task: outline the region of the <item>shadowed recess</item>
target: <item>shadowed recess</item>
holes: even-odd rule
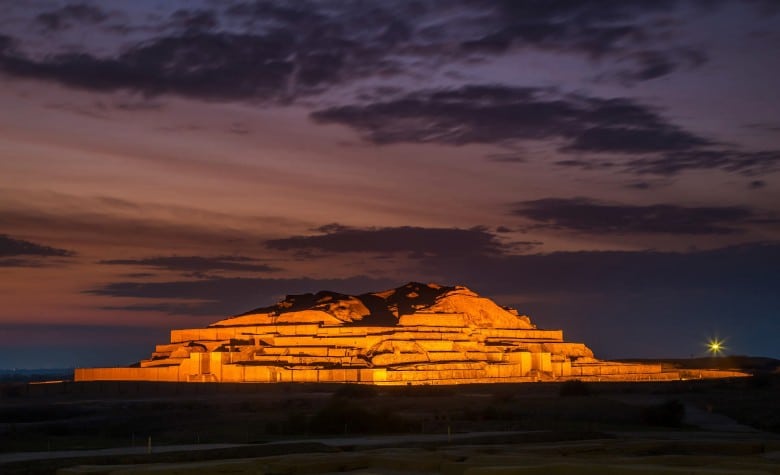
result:
[[[254,309],[239,315],[248,315],[260,313],[267,313],[278,314],[288,312],[296,312],[306,310],[319,310],[336,315],[341,311],[348,311],[350,306],[358,301],[368,310],[368,314],[350,323],[356,325],[367,326],[389,326],[396,325],[400,316],[414,313],[419,308],[432,305],[438,297],[456,288],[415,282],[411,282],[399,287],[383,292],[370,292],[354,296],[330,291],[324,291],[295,295],[288,295],[281,301],[273,305]]]

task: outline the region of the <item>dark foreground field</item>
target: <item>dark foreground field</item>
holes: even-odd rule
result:
[[[458,442],[499,447],[513,444],[569,443],[573,440],[638,440],[652,434],[686,438],[701,432],[750,434],[748,452],[770,451],[775,445],[756,445],[756,441],[775,441],[780,429],[780,375],[764,374],[750,378],[656,383],[544,383],[493,385],[390,387],[302,384],[298,385],[98,382],[38,384],[11,383],[2,386],[0,394],[0,473],[53,473],[59,468],[83,464],[130,464],[258,457],[290,453],[326,453],[367,450],[357,440],[377,441],[368,445],[439,451]],[[165,445],[193,445],[207,448],[216,443],[240,445],[198,451],[161,453]],[[115,447],[134,448],[112,454],[100,453],[60,454],[65,450],[105,449]],[[14,461],[20,452],[45,452],[32,457],[39,460]],[[391,438],[365,438],[390,434],[406,436]],[[66,458],[46,459],[48,453]],[[653,450],[668,455],[670,448]],[[728,449],[714,449],[720,456]]]

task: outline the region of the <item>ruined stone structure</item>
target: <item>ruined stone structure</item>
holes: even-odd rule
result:
[[[564,342],[562,330],[538,330],[527,317],[512,309],[504,308],[464,287],[448,287],[431,284],[410,283],[397,289],[354,296],[330,292],[289,296],[274,306],[258,309],[214,323],[205,328],[172,330],[170,343],[158,345],[151,358],[129,368],[87,368],[75,370],[75,380],[125,380],[247,382],[344,382],[388,385],[425,384],[445,384],[579,379],[588,380],[630,380],[675,379],[680,375],[661,372],[661,364],[625,364],[597,360],[583,343]]]

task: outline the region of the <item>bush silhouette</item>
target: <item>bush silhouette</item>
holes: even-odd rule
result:
[[[309,423],[309,428],[313,433],[328,434],[355,433],[388,433],[404,431],[408,429],[406,421],[392,412],[371,410],[367,409],[361,405],[356,404],[344,399],[340,400],[334,399],[330,403],[314,414]]]
[[[344,384],[333,394],[334,398],[372,398],[377,396],[378,392],[375,386],[362,384]]]
[[[660,404],[649,406],[643,409],[642,414],[642,418],[645,423],[649,425],[671,427],[680,427],[685,417],[685,406],[679,400],[673,399]]]
[[[584,382],[580,380],[569,380],[562,384],[559,391],[559,395],[563,397],[578,396],[590,396],[590,387]]]

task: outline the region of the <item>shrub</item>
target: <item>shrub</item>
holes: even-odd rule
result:
[[[3,398],[16,398],[21,397],[23,392],[22,389],[22,385],[14,384],[10,384],[8,385],[4,385],[0,386],[1,390],[0,393]]]
[[[377,396],[378,392],[376,387],[371,385],[353,384],[344,384],[332,395],[336,398],[372,398]]]
[[[370,410],[358,405],[349,403],[345,400],[334,400],[314,414],[309,423],[309,427],[312,432],[326,434],[353,433],[380,433],[401,432],[409,429],[408,425],[405,420],[391,412]]]
[[[584,382],[580,380],[570,380],[563,383],[560,388],[559,393],[560,396],[565,397],[576,396],[574,397],[583,396],[590,396],[590,387]]]
[[[404,397],[448,397],[453,396],[457,393],[452,386],[432,385],[425,384],[423,385],[413,385],[408,382],[406,386],[390,389],[397,394]]]
[[[510,411],[496,406],[491,404],[484,408],[481,414],[482,419],[492,421],[506,421],[504,422],[513,421],[519,419],[518,415]]]
[[[749,388],[756,389],[767,389],[773,387],[773,379],[771,375],[766,373],[757,373],[746,379],[746,383]]]
[[[685,406],[678,400],[674,399],[659,404],[646,407],[642,410],[642,418],[645,423],[649,425],[671,427],[680,427],[685,417]]]

